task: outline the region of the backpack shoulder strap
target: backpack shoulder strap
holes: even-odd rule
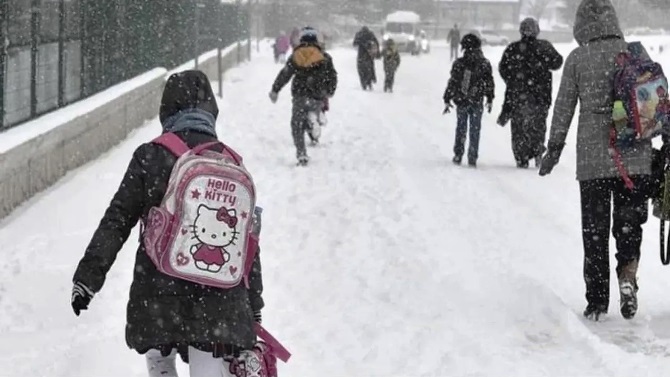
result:
[[[177,157],[181,157],[183,154],[187,153],[190,149],[188,146],[180,137],[173,133],[165,133],[160,136],[156,138],[151,142],[162,146],[167,149]]]

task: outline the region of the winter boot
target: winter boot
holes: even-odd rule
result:
[[[607,314],[607,307],[605,306],[600,305],[588,304],[586,308],[583,313],[584,317],[592,321],[599,321],[603,315]]]
[[[309,161],[309,157],[306,155],[300,155],[299,157],[298,155],[298,160],[297,165],[300,166],[307,166]]]
[[[453,163],[457,165],[460,165],[462,161],[462,157],[460,156],[454,156],[452,160]]]
[[[541,160],[542,160],[541,156],[538,156],[534,158],[534,163],[536,168],[539,168],[541,164]]]
[[[468,165],[473,168],[476,168],[477,165],[476,160],[470,159],[468,161]]]
[[[529,162],[527,161],[517,161],[517,168],[523,169],[527,169],[529,166]]]
[[[620,309],[622,316],[626,319],[631,319],[635,316],[638,307],[637,296],[636,296],[638,288],[636,279],[636,275],[638,266],[638,260],[635,259],[618,268],[618,274],[620,297]]]

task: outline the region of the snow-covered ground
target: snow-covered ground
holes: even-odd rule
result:
[[[547,178],[539,178],[535,170],[517,171],[511,154],[509,129],[494,125],[504,92],[498,75],[494,113],[484,117],[479,165],[477,170],[451,165],[455,115],[442,116],[442,95],[449,73],[448,51],[437,47],[430,56],[412,57],[404,55],[393,94],[362,92],[356,79],[354,50],[345,49],[332,51],[341,80],[321,146],[310,150],[313,163],[307,168],[296,168],[289,127],[290,91],[286,87],[275,106],[266,97],[279,66],[273,64],[267,47],[252,62],[227,73],[218,126],[223,139],[241,152],[256,179],[264,213],[263,254],[266,306],[263,323],[295,354],[288,364],[280,366],[280,375],[287,376],[660,376],[670,371],[670,271],[658,261],[658,223],[652,217],[646,227],[640,271],[640,309],[635,320],[625,321],[619,316],[614,277],[609,319],[599,323],[585,322],[580,315],[584,307],[578,186],[575,177],[574,128],[560,165]],[[0,223],[0,241],[4,258],[0,263],[0,376],[96,377],[145,375],[144,359],[126,348],[124,340],[125,309],[137,241],[136,231],[120,254],[103,290],[79,319],[70,312],[71,275],[120,180],[135,147],[160,133],[157,120],[131,135],[128,140],[99,159],[69,174],[57,185],[34,198]],[[491,48],[484,52],[496,64],[503,48]],[[566,56],[572,46],[560,46]]]

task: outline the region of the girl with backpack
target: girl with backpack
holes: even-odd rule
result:
[[[146,241],[137,248],[133,280],[127,310],[126,342],[129,347],[146,356],[150,376],[176,377],[175,356],[180,350],[183,357],[188,359],[191,377],[231,376],[253,363],[259,364],[258,355],[252,351],[257,342],[255,328],[261,320],[261,311],[263,307],[261,266],[257,250],[246,282],[227,290],[174,277],[160,271],[148,254]],[[141,220],[143,225],[143,236],[153,225],[147,217],[162,204],[177,157],[167,148],[156,142],[149,142],[138,147],[134,153],[123,179],[90,242],[74,274],[71,305],[76,315],[87,308],[95,293],[101,290],[106,276],[132,229]],[[213,91],[205,74],[199,71],[186,71],[170,76],[164,90],[160,107],[160,119],[164,134],[175,135],[185,147],[192,149],[212,142],[212,151],[220,145],[215,127],[218,109]],[[201,222],[211,229],[186,229],[212,245],[217,235],[209,224],[220,224],[222,229],[232,234],[236,232],[235,227],[245,222],[239,213],[219,210],[209,213],[207,207],[199,208],[196,225]],[[207,269],[214,266],[213,251],[217,248],[200,246],[201,261]],[[236,256],[224,256],[220,258],[226,263]],[[195,261],[198,252],[191,249],[191,255]]]
[[[586,318],[597,321],[608,312],[610,297],[609,233],[611,228],[616,241],[616,272],[618,279],[621,315],[627,319],[633,318],[637,311],[637,272],[643,233],[642,228],[648,217],[648,193],[645,186],[650,179],[652,160],[652,146],[650,140],[639,140],[621,156],[621,162],[636,185],[629,187],[621,175],[611,155],[612,110],[614,101],[614,71],[617,55],[627,51],[628,45],[624,39],[614,7],[610,0],[584,0],[577,9],[573,35],[580,45],[567,57],[558,95],[556,99],[547,150],[541,162],[539,175],[543,176],[550,173],[559,160],[578,102],[580,106],[577,141],[577,166],[576,177],[580,185],[582,228],[584,251],[584,275],[587,305],[583,313]]]

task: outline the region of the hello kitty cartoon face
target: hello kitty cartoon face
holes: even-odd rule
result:
[[[217,247],[225,247],[235,243],[238,237],[239,232],[237,232],[236,227],[238,221],[235,209],[229,209],[222,207],[218,209],[208,207],[202,203],[198,208],[197,216],[192,227],[192,231],[195,237],[200,243]]]

